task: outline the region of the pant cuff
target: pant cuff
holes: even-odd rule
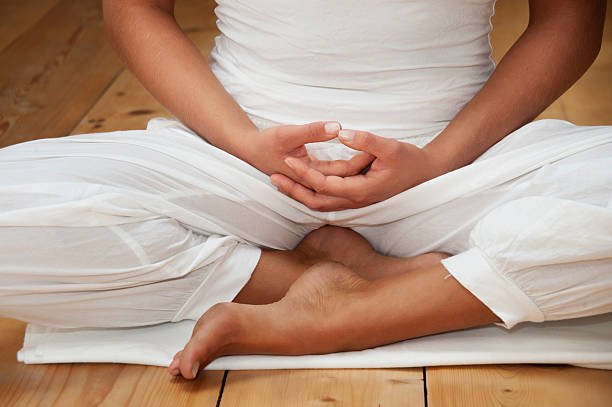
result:
[[[454,256],[445,259],[441,262],[452,276],[502,320],[501,325],[509,329],[518,323],[527,321],[540,322],[545,320],[544,316],[535,303],[512,281],[492,268],[478,247]]]
[[[221,302],[231,302],[249,280],[261,256],[261,249],[254,246],[242,243],[238,243],[233,250],[226,254],[214,267],[210,274],[195,291],[172,320],[175,322],[186,319],[198,320],[204,312],[214,305]]]

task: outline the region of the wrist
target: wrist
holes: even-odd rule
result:
[[[228,147],[226,151],[240,159],[253,165],[256,164],[252,162],[260,148],[261,136],[259,129],[255,128],[244,129],[240,131],[234,131],[232,136],[228,137]]]
[[[447,173],[456,169],[450,162],[439,148],[435,144],[429,143],[421,149],[425,157],[427,164],[427,174],[428,179],[432,179]]]
[[[199,128],[194,129],[199,135],[209,143],[222,150],[244,161],[248,161],[252,150],[256,150],[250,146],[258,140],[259,130],[251,122],[240,125],[224,123],[216,126],[203,125]]]

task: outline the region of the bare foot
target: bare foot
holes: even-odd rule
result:
[[[412,269],[432,266],[440,263],[442,259],[450,256],[446,253],[436,252],[426,253],[422,255],[406,258],[401,258],[382,255],[375,251],[366,239],[351,229],[332,226],[326,226],[312,232],[306,236],[293,251],[300,253],[306,258],[314,259],[319,262],[324,261],[331,261],[343,264],[365,279],[372,280],[404,273]]]
[[[348,301],[357,301],[359,293],[371,283],[339,263],[320,263],[308,269],[291,287],[284,298],[274,304],[254,305],[232,303],[223,303],[217,304],[207,311],[196,324],[192,337],[184,350],[176,354],[169,368],[170,373],[190,379],[195,378],[199,369],[218,357],[226,355],[249,354],[275,354],[294,355],[335,352],[344,346],[334,333],[334,323],[326,323],[337,320],[335,316],[342,312]]]
[[[198,370],[219,356],[245,354],[267,354],[290,355],[318,354],[367,348],[434,333],[466,328],[495,322],[499,320],[493,313],[454,279],[448,277],[446,269],[440,265],[374,281],[364,279],[341,264],[328,262],[312,266],[295,282],[281,300],[272,304],[254,305],[231,303],[218,304],[205,313],[198,322],[191,339],[183,351],[177,354],[169,367],[170,373],[193,380]]]
[[[371,280],[398,275],[414,269],[436,265],[448,255],[444,253],[429,253],[409,258],[400,258],[381,255],[360,235],[350,229],[331,226],[325,226],[307,235],[293,251],[264,251],[261,258],[248,283],[233,301],[245,304],[267,304],[277,301],[283,297],[289,288],[303,273],[307,268],[322,262],[337,262],[346,266],[363,278]]]

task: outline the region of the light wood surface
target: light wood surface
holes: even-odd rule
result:
[[[145,128],[148,120],[154,117],[171,117],[170,113],[143,88],[133,74],[125,69],[110,86],[98,101],[79,123],[72,133],[77,134],[118,130],[132,130]],[[203,53],[208,54],[213,46],[216,29],[208,28],[202,28],[201,30],[189,32],[189,36]]]
[[[503,365],[505,366],[478,366],[427,368],[426,376],[428,393],[428,407],[468,405],[464,401],[469,400],[471,406],[540,406],[571,407],[575,406],[604,407],[612,406],[612,376],[609,371],[577,368],[566,366]]]
[[[220,406],[379,405],[439,406],[456,405],[482,406],[499,405],[552,406],[575,405],[612,406],[612,372],[564,366],[494,366],[440,367],[421,369],[382,369],[239,371],[225,372],[206,372],[194,383],[171,378],[163,368],[107,364],[24,365],[16,362],[15,355],[23,339],[24,323],[0,318],[0,406],[176,405]],[[149,118],[168,114],[120,64],[103,37],[100,5],[98,0],[5,0],[0,5],[0,146],[43,137],[58,137],[66,134],[143,128]],[[612,124],[612,28],[609,23],[600,56],[587,74],[539,117],[568,119],[580,124]],[[498,0],[492,38],[494,58],[498,61],[524,29],[528,17],[527,0]],[[176,14],[182,26],[204,53],[211,48],[215,32],[214,2],[210,0],[178,0]],[[608,7],[608,23],[612,20]]]
[[[402,405],[419,407],[424,405],[424,387],[422,369],[348,369],[252,371],[235,371],[229,372],[222,396],[221,407],[250,406],[301,406],[324,405],[351,406],[397,406]]]
[[[3,0],[0,4],[0,14],[1,18],[0,29],[0,49],[4,48],[32,26],[53,6],[59,1],[57,0]]]
[[[92,406],[96,405],[117,406],[215,406],[218,399],[224,372],[220,371],[205,371],[199,380],[190,382],[174,378],[162,368],[146,366],[115,364],[70,364],[26,365],[15,362],[15,354],[22,344],[25,323],[8,319],[0,319],[0,406],[22,406],[26,407],[42,405],[55,406]]]
[[[118,73],[120,69],[119,61],[103,35],[101,16],[101,6],[99,0],[62,0],[53,7],[35,24],[0,52],[0,147],[36,138],[64,136],[68,134],[75,124],[91,107]]]

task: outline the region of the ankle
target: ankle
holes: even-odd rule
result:
[[[215,324],[215,329],[223,334],[218,336],[219,340],[214,358],[227,355],[234,354],[236,347],[239,347],[245,330],[243,314],[243,307],[247,307],[247,305],[231,302],[224,302],[213,305],[206,314],[210,319],[214,318]],[[207,321],[203,319],[202,323],[206,325]]]

